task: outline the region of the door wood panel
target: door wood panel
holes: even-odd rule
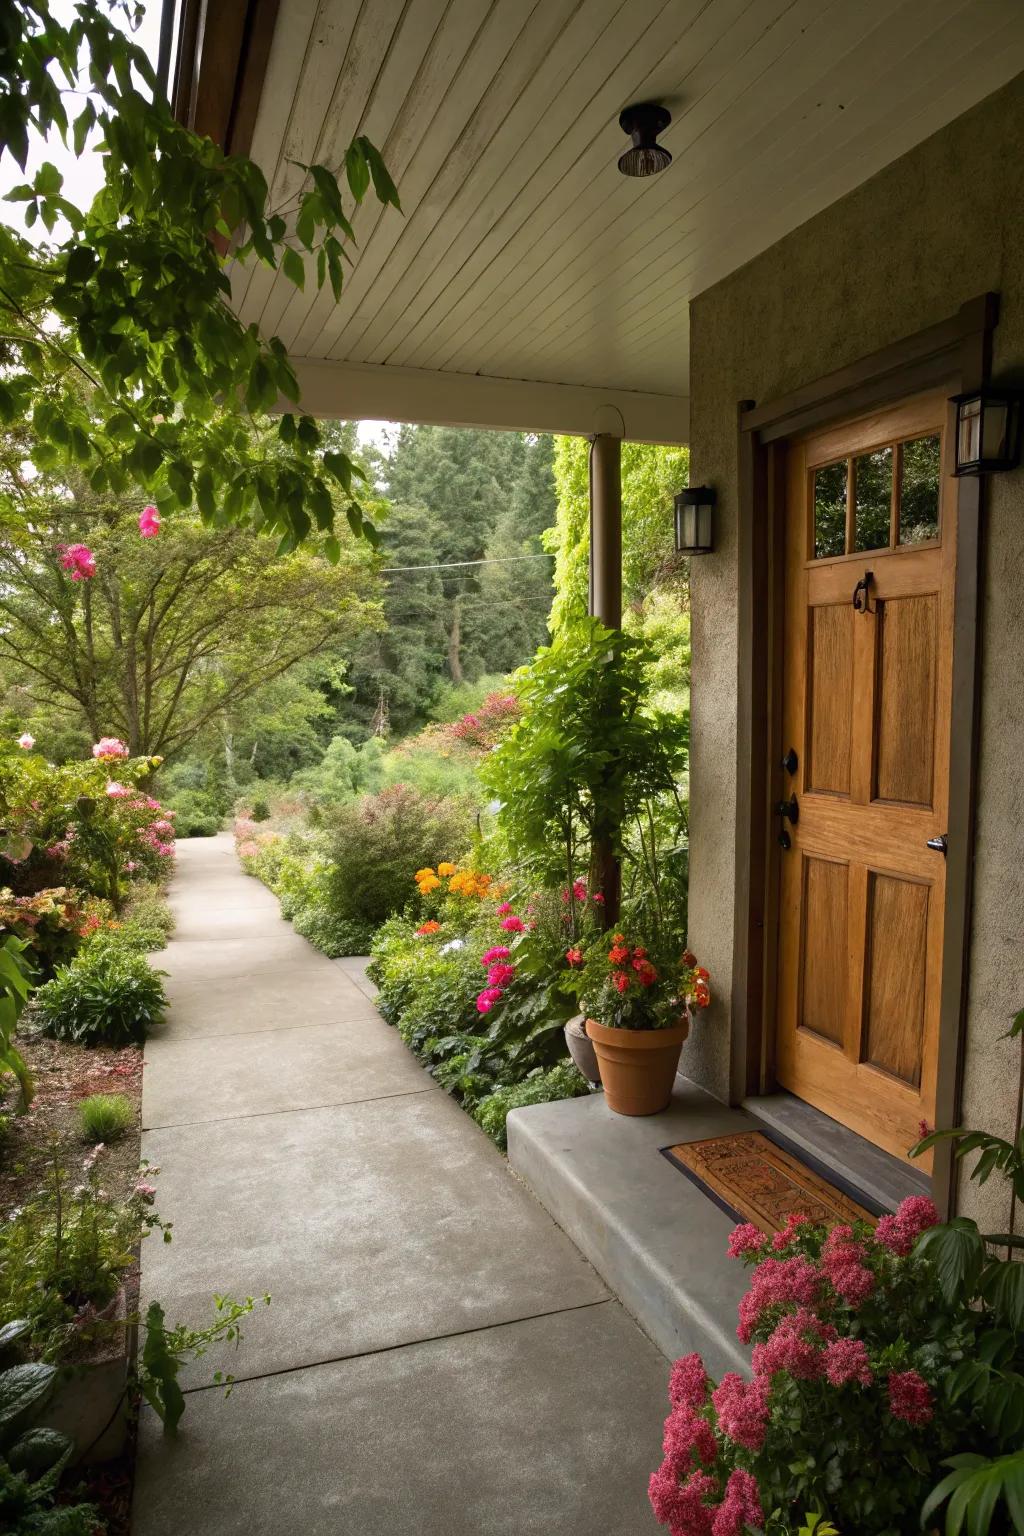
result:
[[[918,1138],[919,1121],[934,1119],[945,875],[944,856],[926,845],[947,830],[953,599],[956,555],[956,483],[951,474],[948,400],[936,393],[789,444],[786,471],[787,528],[783,709],[784,749],[795,748],[799,765],[782,792],[796,794],[800,813],[781,858],[775,1070],[781,1085],[898,1156]],[[914,518],[900,518],[903,459],[930,466],[936,487],[937,527],[920,515],[921,485],[915,484]],[[867,581],[867,597],[854,607],[854,584]]]

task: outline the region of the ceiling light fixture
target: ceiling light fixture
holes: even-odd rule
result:
[[[669,126],[672,116],[666,107],[656,103],[646,102],[632,105],[623,110],[619,118],[620,128],[632,138],[632,147],[624,152],[618,160],[618,168],[622,174],[633,177],[645,177],[657,174],[671,163],[672,157],[669,151],[657,144],[657,136]]]

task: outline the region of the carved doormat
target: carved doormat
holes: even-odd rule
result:
[[[751,1222],[770,1235],[784,1227],[788,1213],[801,1213],[814,1222],[830,1224],[847,1223],[859,1218],[874,1221],[879,1213],[868,1210],[821,1173],[760,1131],[746,1131],[664,1148],[664,1155],[729,1215]]]

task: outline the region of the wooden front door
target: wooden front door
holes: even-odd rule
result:
[[[941,841],[947,828],[953,597],[956,551],[956,503],[945,397],[931,396],[793,442],[787,453],[787,539],[784,650],[784,750],[795,754],[783,775],[785,803],[792,800],[796,818],[777,817],[782,843],[779,976],[777,1000],[776,1071],[780,1085],[898,1156],[918,1138],[920,1120],[934,1121],[945,873]]]

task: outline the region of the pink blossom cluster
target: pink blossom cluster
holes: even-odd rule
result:
[[[59,546],[61,568],[70,574],[70,579],[75,582],[92,578],[96,573],[96,563],[94,554],[86,544],[77,543]]]
[[[786,1259],[764,1258],[754,1271],[749,1290],[740,1302],[737,1334],[742,1342],[747,1343],[751,1340],[754,1330],[772,1308],[794,1305],[812,1307],[818,1302],[820,1291],[820,1278],[814,1265],[801,1254]]]
[[[35,745],[35,739],[29,732],[24,732],[17,740],[17,744],[22,750],[31,751]]]
[[[130,757],[129,749],[125,742],[118,738],[108,737],[103,737],[92,747],[92,756],[99,761],[107,761]]]
[[[888,1381],[889,1406],[893,1417],[916,1427],[925,1424],[933,1418],[933,1400],[931,1390],[920,1374],[912,1369],[891,1374]]]
[[[481,958],[481,964],[487,969],[487,985],[479,994],[476,1001],[477,1011],[482,1015],[489,1013],[502,998],[516,975],[516,967],[510,960],[511,951],[505,945],[496,945],[487,950]]]
[[[822,1345],[834,1339],[836,1330],[832,1325],[823,1323],[817,1315],[805,1307],[798,1307],[795,1312],[784,1315],[766,1341],[756,1345],[753,1351],[752,1362],[755,1375],[769,1377],[783,1370],[795,1379],[812,1380],[821,1376],[826,1368]]]
[[[828,1235],[822,1249],[821,1268],[836,1294],[852,1308],[860,1307],[875,1288],[875,1277],[864,1261],[866,1256],[864,1248],[855,1238],[851,1227],[837,1224]]]
[[[140,514],[138,522],[141,538],[154,538],[159,533],[161,520],[157,508],[152,505],[147,505]]]
[[[909,1255],[917,1239],[924,1231],[937,1224],[940,1219],[937,1208],[931,1200],[924,1196],[913,1196],[903,1201],[895,1214],[883,1216],[878,1222],[874,1233],[876,1241],[901,1257]]]
[[[711,1396],[722,1432],[732,1441],[751,1451],[759,1451],[763,1444],[770,1410],[770,1382],[763,1376],[747,1382],[737,1372],[727,1372]]]

